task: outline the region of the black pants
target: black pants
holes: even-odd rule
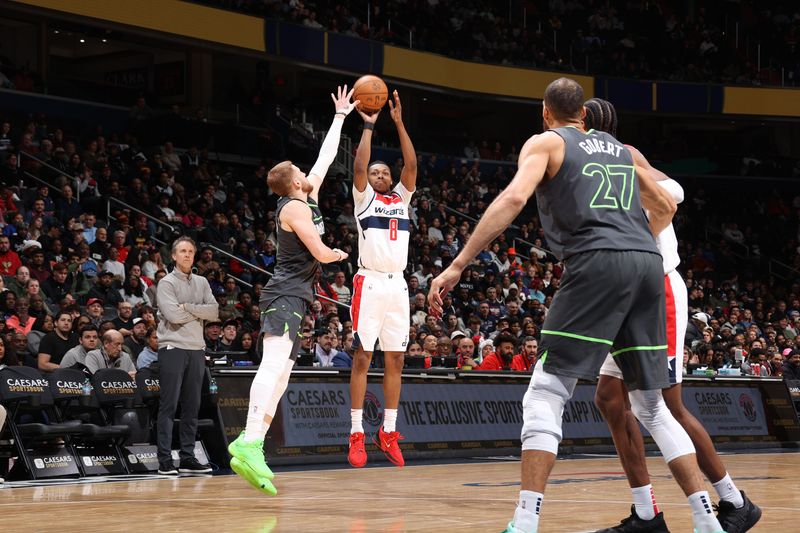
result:
[[[180,425],[180,460],[194,457],[194,450],[205,365],[205,357],[204,350],[188,350],[177,348],[159,348],[158,354],[160,389],[160,398],[157,427],[158,458],[160,462],[171,461],[171,449],[174,419],[179,399],[181,404]]]

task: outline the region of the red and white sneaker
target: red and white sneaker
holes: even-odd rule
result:
[[[350,434],[348,457],[349,462],[353,467],[358,468],[364,467],[367,462],[367,454],[365,448],[365,434],[362,432],[358,432]]]
[[[382,426],[373,442],[383,451],[386,456],[396,467],[404,467],[404,459],[398,441],[404,439],[400,433],[396,431],[386,433]]]

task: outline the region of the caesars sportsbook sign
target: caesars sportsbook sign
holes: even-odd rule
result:
[[[500,384],[414,383],[404,385],[398,415],[398,425],[405,438],[405,443],[458,443],[458,447],[500,446],[506,443],[486,441],[511,441],[508,445],[518,444],[523,418],[521,401],[528,384],[516,383]],[[281,404],[285,447],[340,445],[348,440],[350,430],[350,407],[348,383],[303,383],[291,384]],[[761,394],[757,387],[686,387],[684,395],[688,408],[714,436],[756,436],[769,434]],[[563,415],[563,440],[581,444],[588,440],[611,439],[607,425],[594,404],[595,385],[579,384],[572,399],[566,404]],[[374,433],[381,424],[384,406],[380,384],[369,383],[364,408],[365,431]]]

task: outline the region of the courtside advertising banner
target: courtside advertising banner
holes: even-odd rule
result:
[[[522,398],[527,388],[527,384],[429,384],[405,384],[398,414],[398,425],[407,443],[466,441],[519,440],[522,423]],[[347,383],[292,383],[281,403],[285,446],[338,445],[349,437],[350,423],[349,389]],[[768,430],[760,391],[755,387],[693,387],[685,387],[684,398],[689,409],[713,436],[768,435]],[[563,415],[563,434],[565,440],[601,439],[610,438],[608,427],[594,403],[595,386],[579,384],[572,399],[566,404]],[[380,384],[369,383],[364,407],[365,429],[368,433],[377,431],[382,422],[383,398]]]

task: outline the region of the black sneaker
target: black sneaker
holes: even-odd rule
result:
[[[197,474],[210,473],[213,469],[207,464],[201,464],[196,458],[192,457],[191,458],[180,460],[179,471],[180,473]]]
[[[176,469],[172,460],[167,461],[159,461],[158,474],[163,475],[173,475],[178,476],[178,470]]]
[[[760,520],[762,513],[761,509],[745,496],[744,491],[740,491],[745,504],[738,509],[729,501],[723,500],[717,505],[718,519],[724,531],[728,533],[743,533],[749,530]]]
[[[670,533],[664,520],[663,512],[659,512],[652,520],[643,520],[636,514],[634,504],[631,507],[631,515],[623,519],[619,525],[609,528],[596,531],[596,533]]]

